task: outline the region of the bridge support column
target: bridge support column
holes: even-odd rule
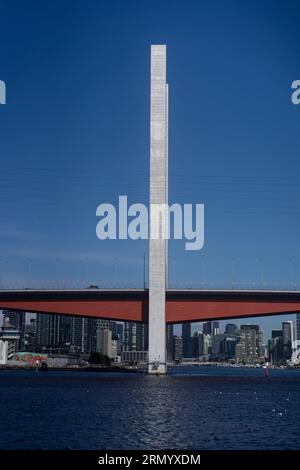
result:
[[[165,374],[167,370],[166,345],[166,315],[165,311],[166,299],[167,255],[166,222],[166,206],[168,199],[168,169],[167,146],[168,124],[168,87],[166,83],[166,45],[156,45],[151,47],[151,108],[150,141],[150,231],[149,254],[149,364],[148,371],[152,374]]]

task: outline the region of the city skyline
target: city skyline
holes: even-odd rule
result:
[[[219,321],[220,327],[224,329],[226,324],[232,322],[238,325],[245,324],[259,324],[261,328],[264,332],[266,338],[270,339],[272,330],[280,327],[281,323],[285,321],[296,321],[296,312],[295,314],[273,315],[266,319],[265,317],[249,317],[228,319]],[[198,331],[201,326],[204,322],[191,322],[191,327],[192,331]],[[174,324],[174,330],[176,334],[181,334],[181,324]],[[36,314],[34,313],[27,312],[26,315],[29,321],[30,318],[35,318]],[[2,324],[3,317],[2,310],[0,310],[0,327]]]
[[[292,321],[295,326],[296,324],[296,318],[297,314],[296,313],[292,315],[288,314],[282,315],[277,315],[271,316],[272,321],[269,325],[269,329],[264,329],[261,323],[264,317],[251,317],[237,318],[222,320],[217,320],[220,330],[224,331],[227,324],[235,323],[238,327],[242,325],[251,325],[255,324],[259,325],[264,334],[264,336],[267,340],[271,339],[272,331],[280,328],[283,322]],[[192,334],[198,331],[202,331],[203,324],[208,322],[206,321],[199,322],[188,322],[184,324],[191,325],[191,332]],[[177,324],[172,324],[174,333],[174,335],[182,335],[182,323]],[[26,324],[29,324],[31,319],[36,319],[37,314],[35,313],[25,312],[26,316]],[[0,312],[0,328],[3,324],[3,314],[1,309]],[[127,322],[120,322],[116,321],[117,324],[123,325]],[[88,317],[78,317],[84,319],[88,319]],[[99,320],[100,321],[113,321],[111,320]],[[76,318],[71,315],[70,314],[70,318]],[[52,314],[48,314],[51,315],[56,316],[58,315]]]

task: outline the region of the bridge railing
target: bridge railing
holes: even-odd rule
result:
[[[41,282],[27,283],[23,282],[15,283],[11,283],[2,281],[0,284],[0,291],[12,290],[55,290],[78,289],[148,289],[148,284],[139,282],[121,283],[123,282],[108,282],[98,281],[91,284],[87,284],[83,282],[66,282],[62,283],[48,282]],[[262,283],[258,282],[236,282],[232,283],[219,281],[213,282],[184,282],[168,283],[169,289],[224,290],[255,290],[294,291],[300,291],[300,283],[293,282],[271,283],[266,282]]]

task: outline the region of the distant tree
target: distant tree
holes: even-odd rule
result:
[[[104,355],[104,364],[107,366],[111,366],[111,360],[109,356],[108,355]]]
[[[97,351],[91,351],[89,360],[90,364],[95,364],[109,366],[111,365],[111,360],[108,355],[103,355],[103,354]]]
[[[89,362],[92,364],[102,364],[103,362],[103,355],[99,352],[95,351],[91,351],[90,356]]]

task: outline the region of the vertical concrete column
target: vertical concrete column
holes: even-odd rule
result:
[[[0,340],[0,365],[6,365],[8,360],[8,341],[2,340]]]
[[[168,126],[168,87],[166,83],[166,45],[151,45],[151,107],[150,140],[150,230],[149,255],[149,373],[165,374],[167,369],[166,346],[166,328],[165,315],[167,272],[167,250],[166,227],[166,205],[168,201]]]

